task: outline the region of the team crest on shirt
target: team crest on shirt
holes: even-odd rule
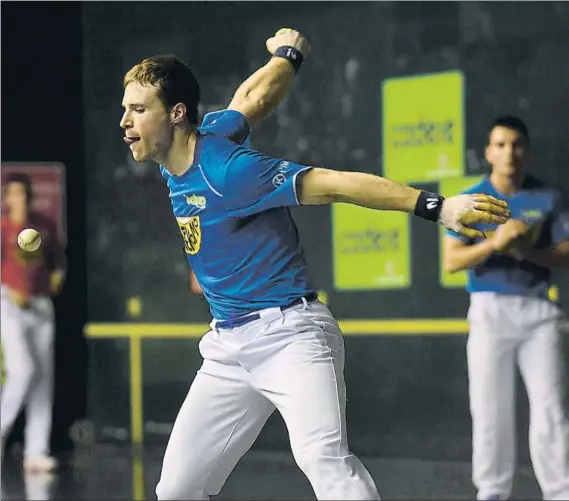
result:
[[[202,235],[199,216],[193,216],[189,217],[175,217],[179,226],[184,243],[185,252],[193,256],[199,252],[201,245]]]

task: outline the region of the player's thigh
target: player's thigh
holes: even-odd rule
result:
[[[165,454],[160,482],[156,490],[162,493],[161,499],[213,489],[221,485],[243,453],[247,451],[258,435],[262,427],[274,409],[271,403],[251,388],[247,381],[247,373],[239,366],[227,366],[206,359],[196,376],[176,418]]]
[[[54,344],[55,318],[53,303],[49,297],[38,297],[33,300],[29,309],[25,313],[25,320],[27,327],[30,349],[38,367],[44,375],[49,375],[53,369],[53,358]]]
[[[3,354],[3,360],[7,378],[23,375],[33,371],[34,363],[33,353],[27,336],[24,311],[12,302],[3,290],[0,301],[1,314],[0,323],[0,331]]]
[[[561,407],[566,383],[567,370],[563,362],[562,347],[562,340],[559,328],[559,316],[552,315],[533,327],[532,331],[527,339],[520,347],[518,354],[518,365],[527,390],[530,403],[543,408],[553,405]]]
[[[294,310],[285,312],[283,327],[290,331],[291,339],[264,364],[254,371],[252,380],[254,385],[273,402],[283,417],[290,436],[293,453],[313,447],[332,456],[348,454],[345,420],[346,391],[343,372],[344,360],[344,345],[341,330],[325,306],[317,304],[310,311]],[[279,337],[279,332],[270,332],[270,338]]]
[[[486,407],[503,403],[509,405],[513,402],[513,397],[515,389],[515,374],[516,354],[519,338],[512,326],[502,315],[498,297],[493,294],[473,294],[468,314],[469,332],[466,351],[471,404],[487,402]]]

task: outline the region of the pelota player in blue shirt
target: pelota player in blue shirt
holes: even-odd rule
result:
[[[366,468],[348,449],[345,418],[344,353],[342,334],[330,311],[318,299],[308,280],[306,264],[295,227],[288,206],[346,202],[377,209],[405,211],[442,224],[471,237],[478,234],[467,226],[480,221],[503,223],[509,214],[505,204],[487,196],[462,196],[446,199],[367,174],[319,169],[268,156],[244,146],[250,128],[273,110],[284,96],[309,49],[306,40],[294,30],[281,30],[266,43],[273,58],[241,85],[227,110],[205,116],[201,127],[196,127],[199,87],[190,69],[174,57],[151,57],[132,68],[125,77],[124,114],[120,123],[135,160],[156,160],[169,187],[174,214],[179,225],[189,262],[215,317],[199,348],[204,360],[176,420],[164,458],[161,477],[156,490],[158,499],[206,499],[218,493],[239,459],[249,449],[274,409],[278,409],[286,423],[295,460],[310,482],[318,499],[379,499],[378,491]]]
[[[530,449],[533,468],[546,500],[569,500],[569,424],[565,412],[563,398],[564,381],[559,329],[560,309],[548,299],[551,268],[555,266],[569,267],[569,208],[563,199],[563,193],[526,174],[524,166],[529,140],[527,128],[519,118],[506,116],[495,120],[490,128],[486,156],[492,167],[491,175],[465,192],[485,193],[507,201],[513,218],[498,228],[491,224],[478,225],[489,237],[483,240],[464,237],[449,231],[445,246],[445,268],[452,272],[468,268],[468,290],[471,294],[471,303],[468,314],[470,332],[467,345],[470,403],[473,425],[473,480],[478,492],[478,499],[508,499],[511,493],[516,460],[515,385],[515,367],[519,367],[529,397],[530,411]]]

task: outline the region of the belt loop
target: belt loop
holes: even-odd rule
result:
[[[214,318],[210,323],[209,326],[210,324],[211,329],[216,331],[217,333],[217,329],[216,327],[217,323],[217,319]]]
[[[303,304],[303,308],[304,310],[308,309],[308,302],[306,298],[304,297],[301,298]]]

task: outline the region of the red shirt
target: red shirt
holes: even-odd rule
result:
[[[6,216],[2,215],[1,222],[1,283],[14,290],[25,293],[31,296],[49,294],[50,290],[50,275],[56,268],[59,257],[60,247],[55,224],[49,218],[33,212],[24,224],[15,224]],[[36,252],[25,252],[18,246],[17,239],[19,233],[26,228],[34,228],[39,232],[42,238],[42,244]]]

